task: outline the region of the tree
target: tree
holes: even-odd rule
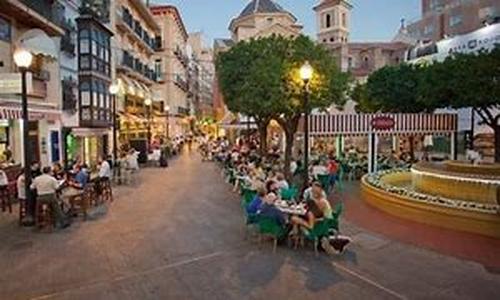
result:
[[[365,112],[413,113],[432,112],[440,105],[431,97],[423,97],[424,78],[428,71],[423,67],[414,65],[402,64],[395,66],[387,66],[378,70],[371,75],[365,85],[359,85],[355,87],[351,94],[353,98],[357,103],[357,110]],[[411,135],[409,139],[411,157],[414,158],[414,139]]]
[[[472,107],[483,123],[491,127],[494,133],[495,141],[495,161],[500,163],[500,116],[497,111],[500,107],[500,47],[497,47],[489,52],[483,52],[476,54],[458,54],[447,58],[444,62],[433,64],[427,68],[424,84],[422,88],[423,99],[428,102],[430,98],[440,103],[441,107],[462,108]]]
[[[274,118],[285,132],[286,140],[285,163],[285,175],[290,179],[290,164],[294,140],[302,114],[315,108],[323,109],[334,103],[340,105],[346,102],[345,96],[348,84],[348,76],[341,73],[335,64],[334,59],[322,45],[316,45],[309,37],[301,36],[294,39],[273,35],[274,36],[240,42],[227,52],[220,55],[217,60],[217,72],[222,91],[229,109],[234,112],[239,112],[254,117],[258,125],[261,136],[261,146],[265,143],[265,137],[268,123]],[[314,76],[310,82],[309,89],[309,107],[305,108],[303,104],[304,90],[303,82],[299,79],[299,70],[304,61],[309,61],[315,70]]]
[[[305,36],[300,36],[295,39],[288,41],[288,46],[282,54],[285,58],[282,75],[283,95],[280,99],[279,106],[279,114],[275,119],[280,125],[284,131],[286,139],[285,156],[285,174],[287,178],[291,178],[290,169],[290,165],[295,137],[302,114],[306,111],[310,113],[314,109],[325,109],[331,106],[332,104],[341,105],[345,104],[347,97],[346,93],[349,83],[349,79],[348,75],[340,71],[328,50],[321,45],[316,44],[309,38]],[[305,107],[303,102],[305,93],[304,84],[300,78],[299,73],[300,67],[307,61],[310,63],[314,70],[313,78],[310,80],[308,88],[309,106]]]
[[[219,55],[216,62],[217,74],[225,101],[230,111],[244,114],[250,117],[253,117],[259,130],[261,150],[262,155],[267,151],[267,128],[269,123],[277,114],[277,104],[282,93],[280,81],[281,79],[281,69],[284,58],[278,55],[279,51],[275,51],[276,47],[283,43],[282,39],[275,36],[267,38],[240,42],[228,51]]]

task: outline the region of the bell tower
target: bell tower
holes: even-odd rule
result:
[[[318,42],[326,44],[345,44],[349,42],[349,37],[350,33],[349,29],[350,25],[350,20],[352,5],[346,0],[321,0],[319,4],[314,7],[316,13],[317,27],[317,38]]]

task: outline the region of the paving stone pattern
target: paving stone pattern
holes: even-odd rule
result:
[[[185,153],[165,169],[142,169],[137,182],[133,187],[120,187],[115,190],[115,200],[106,216],[89,222],[76,222],[70,229],[51,233],[39,233],[17,226],[15,215],[0,214],[0,299],[230,299],[497,299],[500,294],[500,275],[487,270],[479,264],[462,260],[394,241],[346,222],[342,224],[344,232],[354,237],[355,242],[342,257],[329,257],[323,254],[316,256],[310,247],[294,250],[281,246],[273,255],[271,243],[264,243],[260,248],[254,240],[244,240],[244,228],[238,198],[222,180],[219,169],[213,163],[202,163],[196,153]]]

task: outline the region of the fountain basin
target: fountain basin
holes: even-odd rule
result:
[[[413,176],[411,170],[390,170],[364,176],[361,182],[362,193],[364,200],[368,203],[389,214],[414,221],[436,226],[479,234],[497,238],[500,238],[500,206],[496,204],[483,203],[465,200],[451,199],[419,192],[412,189],[412,180]]]

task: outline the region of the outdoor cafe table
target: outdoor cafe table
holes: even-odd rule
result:
[[[290,215],[301,216],[305,216],[307,212],[306,207],[305,209],[305,204],[301,203],[297,204],[290,203],[282,200],[278,200],[275,204],[278,209],[284,213]]]

